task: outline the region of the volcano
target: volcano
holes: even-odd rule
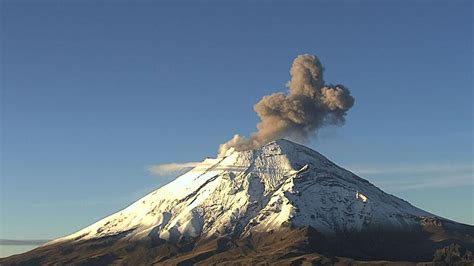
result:
[[[203,264],[301,264],[307,262],[311,264],[328,264],[361,261],[406,261],[414,262],[431,261],[436,250],[455,244],[466,250],[474,250],[474,226],[457,223],[422,210],[401,199],[386,193],[366,180],[338,166],[314,150],[287,140],[276,140],[255,150],[243,151],[228,150],[221,158],[205,160],[193,169],[142,198],[123,210],[107,217],[71,235],[51,241],[29,252],[0,259],[1,265],[22,264],[82,264],[86,265],[123,264],[135,265],[140,264],[180,265]]]

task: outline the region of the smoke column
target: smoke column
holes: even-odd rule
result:
[[[253,108],[262,121],[257,126],[257,131],[248,138],[236,135],[230,140],[219,147],[219,157],[223,157],[228,149],[233,148],[238,151],[255,149],[279,138],[288,138],[297,141],[304,142],[320,128],[326,125],[343,125],[347,111],[354,105],[354,98],[350,95],[350,91],[343,85],[335,85],[326,84],[323,78],[324,69],[318,58],[313,55],[305,54],[297,56],[294,60],[290,71],[291,79],[287,85],[289,89],[288,93],[277,92],[263,97]]]

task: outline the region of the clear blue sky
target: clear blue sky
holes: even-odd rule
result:
[[[1,134],[1,211],[0,238],[17,239],[50,239],[71,233],[123,208],[141,196],[169,181],[174,177],[156,177],[147,172],[147,166],[160,163],[194,161],[215,155],[218,145],[237,133],[247,135],[254,131],[258,119],[251,107],[263,96],[276,91],[285,91],[291,62],[300,53],[316,54],[325,66],[325,80],[332,83],[341,83],[349,87],[356,100],[343,127],[326,129],[308,144],[337,163],[354,171],[383,189],[433,213],[465,223],[474,224],[473,195],[473,91],[472,44],[473,5],[468,1],[416,1],[412,3],[401,1],[311,2],[281,3],[266,1],[254,4],[249,1],[223,3],[204,1],[198,4],[133,1],[7,1],[3,0],[1,7]]]

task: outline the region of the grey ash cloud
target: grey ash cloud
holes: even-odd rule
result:
[[[257,130],[248,138],[237,135],[227,142],[220,145],[219,156],[223,156],[228,149],[233,148],[240,151],[254,149],[280,138],[286,138],[303,143],[319,129],[326,125],[340,125],[344,124],[347,111],[353,106],[355,99],[344,85],[337,85],[327,84],[323,77],[324,67],[316,56],[308,54],[304,54],[296,57],[293,62],[290,73],[291,79],[287,85],[289,89],[288,93],[278,92],[263,97],[253,108],[261,120],[257,126]]]

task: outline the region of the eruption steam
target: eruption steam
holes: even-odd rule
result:
[[[323,77],[324,68],[318,58],[314,55],[304,54],[295,58],[290,71],[291,79],[287,85],[289,92],[285,93],[280,92],[265,96],[253,107],[255,111],[262,121],[257,126],[257,132],[251,134],[249,139],[236,134],[231,140],[219,146],[219,157],[223,157],[228,149],[233,148],[238,151],[254,149],[274,140],[285,137],[297,141],[304,142],[320,128],[326,125],[343,125],[347,111],[354,105],[354,98],[350,95],[350,91],[344,85],[335,85],[325,84]]]

